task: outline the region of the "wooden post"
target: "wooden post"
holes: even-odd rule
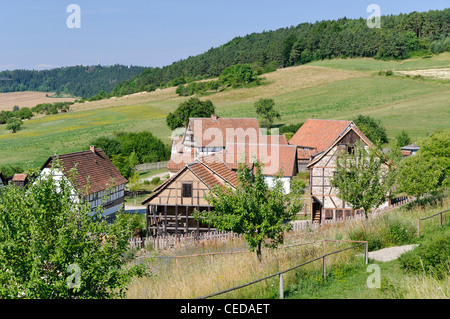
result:
[[[440,212],[440,226],[442,229],[443,223],[443,212]]]
[[[323,256],[323,277],[325,281],[326,278],[326,262],[325,257],[327,256]]]
[[[365,245],[365,263],[367,266],[368,262],[368,242],[366,242]]]
[[[279,289],[280,299],[284,299],[284,293],[283,278],[283,274],[279,274]]]

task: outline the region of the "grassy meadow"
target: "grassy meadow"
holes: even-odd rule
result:
[[[415,59],[399,62],[368,59],[346,59],[315,62],[310,64],[282,69],[263,75],[264,85],[252,88],[230,89],[200,97],[202,99],[210,99],[216,107],[217,114],[222,117],[256,117],[253,105],[259,98],[273,98],[282,117],[276,121],[275,125],[292,124],[302,122],[309,118],[340,119],[351,119],[359,114],[369,115],[382,121],[391,140],[404,128],[414,141],[424,137],[431,131],[448,127],[450,122],[450,82],[443,80],[415,79],[413,77],[381,76],[376,74],[381,70],[411,70],[421,68],[441,68],[450,66],[450,53],[445,53],[428,59]],[[0,125],[0,147],[2,151],[0,158],[0,164],[21,164],[27,167],[40,167],[50,155],[79,151],[87,148],[91,140],[102,135],[110,135],[117,131],[137,131],[148,130],[166,143],[170,145],[170,131],[165,123],[165,116],[176,109],[180,103],[190,97],[180,97],[175,94],[175,88],[168,88],[152,92],[135,94],[128,96],[74,105],[72,112],[33,118],[25,122],[22,130],[14,134],[6,130],[5,125]]]
[[[290,268],[328,253],[356,245],[348,242],[328,242],[324,245],[322,240],[367,240],[369,244],[369,252],[392,246],[412,244],[421,244],[432,236],[440,234],[448,236],[450,217],[444,214],[444,227],[439,228],[439,216],[422,222],[420,237],[416,233],[417,220],[449,208],[450,203],[447,199],[442,206],[410,207],[402,207],[381,215],[371,216],[367,224],[362,220],[324,226],[313,232],[291,232],[286,235],[285,246],[310,243],[306,245],[263,250],[263,261],[258,263],[255,253],[249,252],[244,240],[236,240],[225,243],[209,242],[185,246],[179,245],[170,250],[151,252],[159,256],[180,256],[218,252],[245,251],[241,253],[213,256],[207,255],[179,259],[153,258],[144,257],[139,260],[148,264],[152,277],[135,279],[128,287],[127,298],[137,299],[196,298],[244,284]],[[367,285],[369,274],[363,258],[364,246],[326,257],[327,277],[323,279],[322,259],[313,262],[289,272],[283,276],[285,298],[292,299],[425,299],[447,298],[450,294],[450,277],[438,278],[430,272],[415,274],[403,269],[398,259],[386,262],[375,261],[369,258],[369,265],[378,265],[380,272],[380,286],[372,288]],[[279,299],[278,276],[271,278],[235,291],[228,292],[213,298],[249,299]]]

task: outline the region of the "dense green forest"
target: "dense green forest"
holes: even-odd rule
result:
[[[302,64],[317,60],[340,58],[368,57],[379,59],[404,59],[416,56],[425,56],[450,50],[450,9],[415,12],[407,14],[381,16],[381,28],[368,28],[366,19],[346,19],[320,21],[313,23],[303,23],[296,26],[258,33],[254,33],[241,37],[237,37],[223,45],[196,56],[192,56],[161,68],[146,69],[137,77],[121,82],[111,91],[110,96],[119,96],[144,91],[151,91],[159,87],[177,86],[196,80],[220,76],[227,67],[238,64],[250,64],[255,68],[265,68],[269,66],[284,67]]]
[[[8,92],[25,91],[58,92],[56,94],[68,94],[77,97],[89,98],[97,94],[102,91],[109,92],[119,83],[125,80],[136,77],[146,68],[137,66],[126,66],[122,65],[104,66],[97,65],[95,66],[75,66],[51,69],[38,71],[34,70],[22,70],[4,71],[0,72],[0,93]]]

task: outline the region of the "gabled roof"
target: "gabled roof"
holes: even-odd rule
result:
[[[146,199],[142,203],[143,205],[157,196],[168,186],[178,178],[181,174],[187,170],[190,171],[212,191],[216,185],[222,186],[223,185],[228,185],[235,189],[238,182],[236,172],[232,171],[220,158],[213,155],[210,155],[197,159],[193,162],[184,166],[179,172],[154,189],[154,192]]]
[[[353,131],[360,137],[363,142],[371,148],[374,149],[376,148],[374,144],[358,129],[356,125],[352,122],[350,126],[331,143],[328,148],[314,158],[307,166],[308,168],[318,162],[322,158],[340,141],[349,131]]]
[[[195,142],[197,147],[225,147],[227,142],[257,142],[252,140],[257,138],[260,134],[260,130],[258,120],[255,118],[221,118],[214,116],[210,118],[190,118],[188,125],[192,130]]]
[[[329,145],[333,143],[337,137],[347,129],[352,122],[351,121],[339,120],[313,119],[308,119],[299,129],[289,141],[289,144],[311,149],[311,155],[313,156],[327,149]]]
[[[296,174],[297,156],[297,148],[295,145],[273,144],[252,144],[237,143],[233,144],[227,144],[226,150],[216,155],[221,156],[225,163],[232,169],[237,169],[240,163],[245,163],[249,166],[252,165],[254,160],[261,162],[264,166],[262,170],[263,175],[272,176],[276,176],[281,168],[284,177],[291,177]]]
[[[74,186],[81,195],[88,195],[107,189],[113,179],[116,186],[129,182],[126,178],[122,176],[103,151],[101,148],[92,148],[91,150],[78,152],[67,154],[50,156],[41,169],[41,171],[45,168],[49,168],[52,162],[58,157],[62,168],[61,169],[65,176],[68,177],[72,168],[76,167],[77,173]],[[86,188],[89,187],[87,194],[86,192]]]

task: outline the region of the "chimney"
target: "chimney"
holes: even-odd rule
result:
[[[211,117],[213,121],[217,121],[218,116],[214,114],[212,115],[211,116]]]
[[[94,153],[95,155],[95,146],[93,145],[90,146],[90,151]]]

